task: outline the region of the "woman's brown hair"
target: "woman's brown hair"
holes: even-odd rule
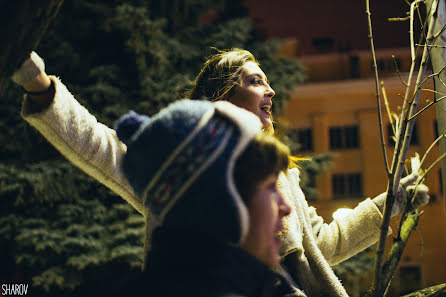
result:
[[[211,55],[206,61],[200,72],[194,81],[193,87],[187,95],[188,98],[193,99],[205,99],[213,101],[220,100],[226,100],[234,95],[235,88],[239,83],[243,65],[247,62],[253,62],[259,65],[258,61],[255,58],[249,51],[242,49],[234,48],[228,51],[218,50],[217,54]]]

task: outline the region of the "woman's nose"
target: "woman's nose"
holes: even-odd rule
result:
[[[268,83],[267,86],[266,95],[272,98],[274,95],[275,97],[275,92]]]

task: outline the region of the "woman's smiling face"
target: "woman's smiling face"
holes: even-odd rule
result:
[[[276,94],[270,86],[264,73],[256,63],[251,61],[244,63],[240,79],[240,84],[236,87],[234,95],[228,99],[228,101],[257,115],[261,121],[264,129],[272,126],[271,117],[272,97]]]

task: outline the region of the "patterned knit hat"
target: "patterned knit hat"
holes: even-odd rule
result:
[[[212,102],[191,100],[182,100],[170,105],[151,118],[130,112],[121,117],[116,126],[117,135],[127,146],[127,152],[121,164],[124,174],[135,191],[141,198],[147,211],[146,218],[151,220],[147,222],[146,245],[153,230],[161,225],[166,228],[179,228],[203,232],[227,242],[236,243],[241,241],[248,231],[248,214],[247,209],[234,185],[233,172],[236,159],[249,143],[261,130],[261,124],[257,116],[226,101]]]

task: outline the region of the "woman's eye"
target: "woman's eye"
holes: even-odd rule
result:
[[[257,79],[253,79],[252,81],[252,84],[261,84],[261,80],[256,78]]]

